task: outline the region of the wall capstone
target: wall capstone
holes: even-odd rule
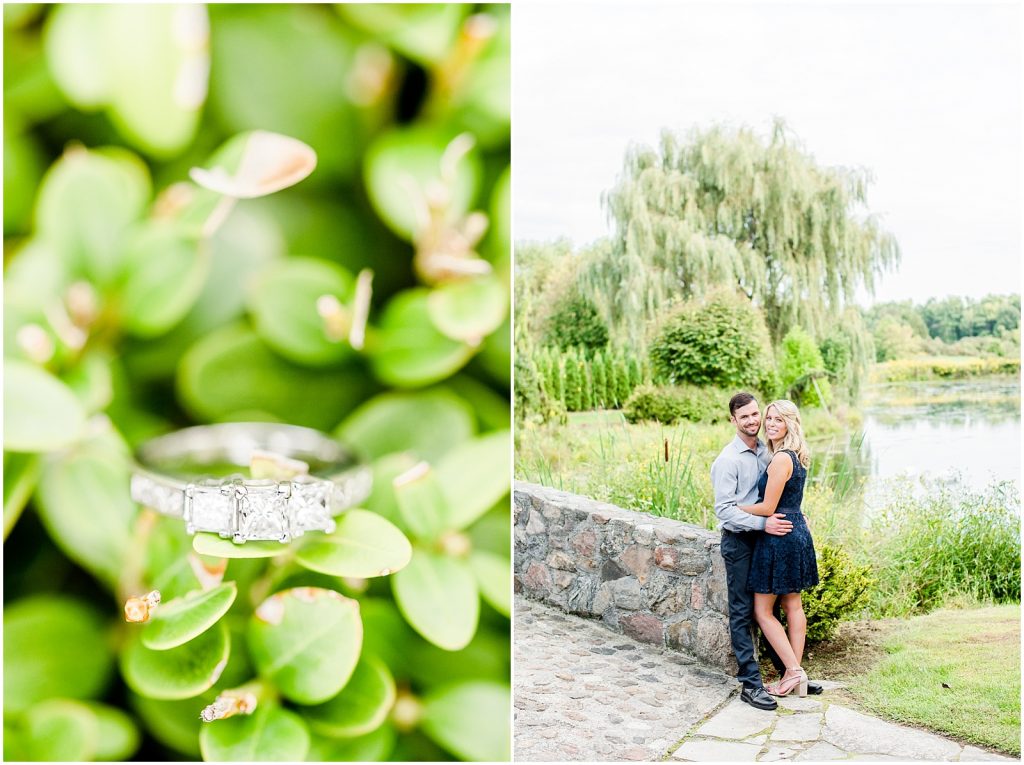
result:
[[[610,629],[641,641],[679,650],[733,673],[737,670],[729,635],[725,568],[720,552],[720,533],[671,519],[652,516],[531,483],[516,481],[514,485],[515,592],[551,604],[573,614],[601,619]]]

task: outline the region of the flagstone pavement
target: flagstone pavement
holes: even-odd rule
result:
[[[803,761],[1013,761],[1017,760],[924,731],[895,724],[857,712],[832,701],[830,692],[839,684],[822,682],[826,691],[822,695],[779,699],[779,710],[759,711],[739,701],[736,679],[680,653],[631,640],[602,626],[599,622],[568,615],[552,607],[517,596],[515,603],[514,756],[515,761]]]

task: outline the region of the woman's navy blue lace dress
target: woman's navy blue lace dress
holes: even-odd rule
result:
[[[751,562],[747,585],[747,590],[759,593],[784,594],[798,592],[814,586],[819,582],[814,547],[810,532],[801,510],[806,470],[800,463],[794,452],[786,450],[793,462],[793,473],[784,486],[776,511],[786,516],[794,524],[791,533],[781,536],[764,533],[757,540]],[[768,478],[767,471],[761,475],[758,485],[758,502],[763,501]]]

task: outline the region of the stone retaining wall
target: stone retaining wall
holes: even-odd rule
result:
[[[681,522],[640,513],[538,485],[516,481],[514,487],[515,541],[515,592],[556,605],[569,613],[600,618],[609,628],[641,641],[678,649],[734,673],[736,667],[729,636],[726,580],[719,533]]]

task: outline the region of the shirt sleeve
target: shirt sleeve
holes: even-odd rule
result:
[[[740,496],[738,485],[738,465],[736,461],[719,457],[712,465],[711,477],[715,498],[714,510],[722,529],[737,532],[764,529],[766,518],[741,511],[737,506]]]

